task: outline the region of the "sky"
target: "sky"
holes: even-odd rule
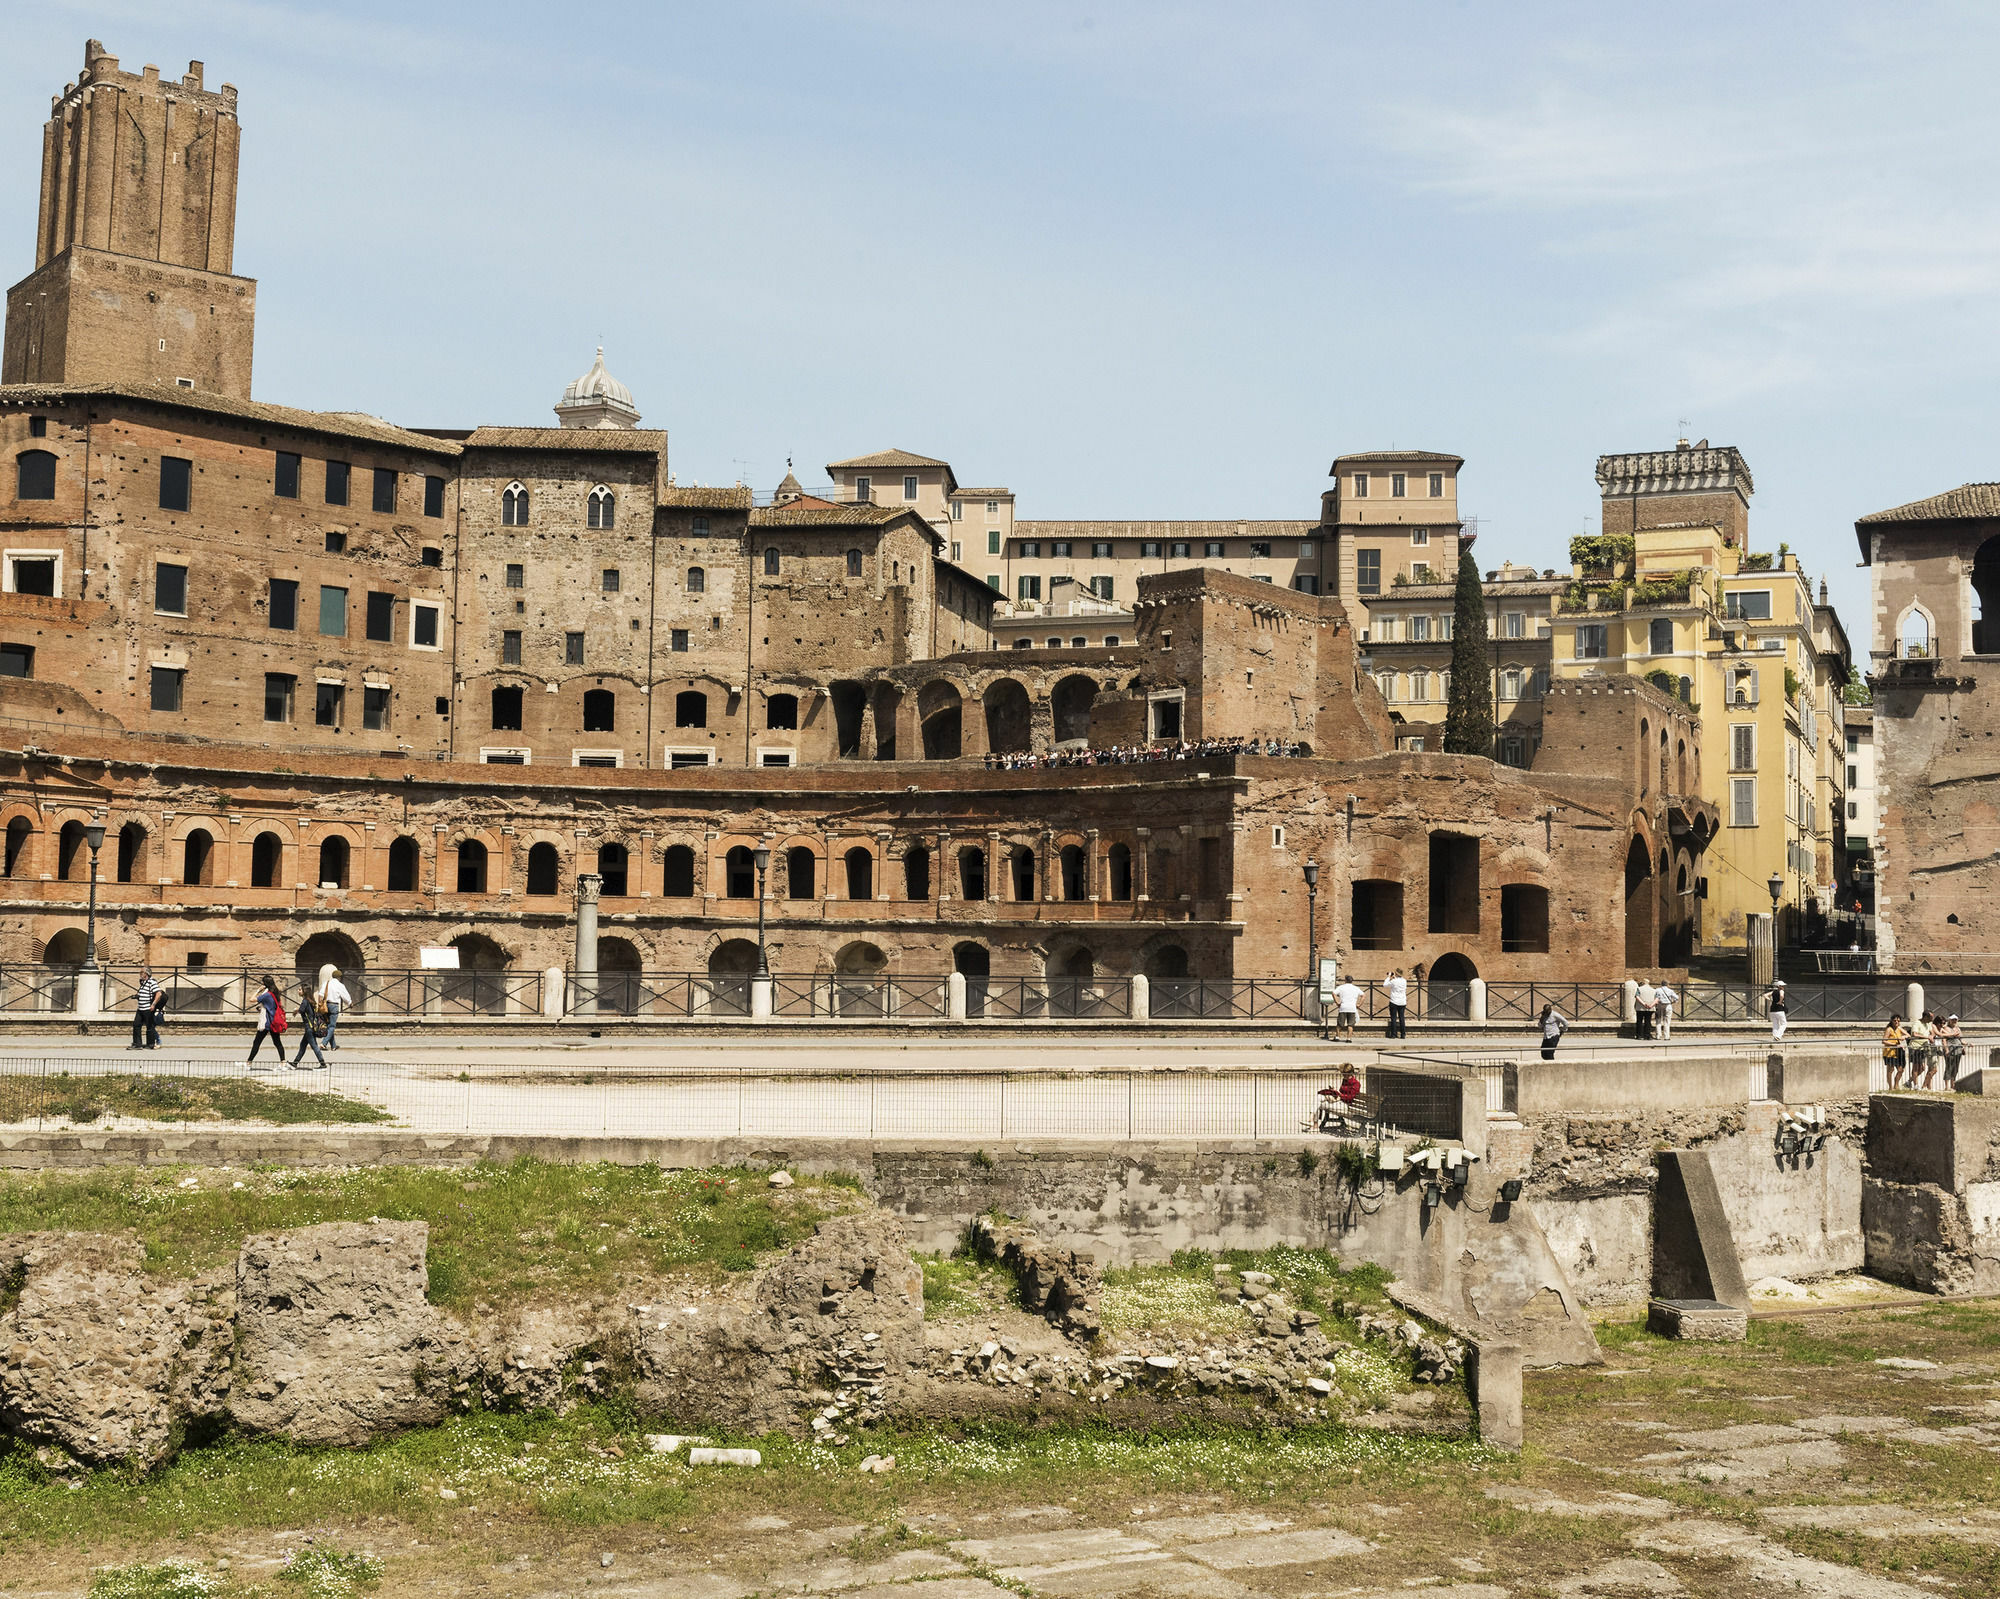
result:
[[[1387,445],[1463,455],[1461,511],[1480,520],[1479,559],[1565,566],[1568,539],[1596,526],[1595,457],[1700,438],[1740,448],[1753,470],[1752,545],[1797,549],[1865,650],[1867,591],[1851,528],[1861,514],[1994,476],[1991,393],[2000,347],[2000,9],[1992,6],[1404,4],[905,4],[884,0],[734,0],[730,5],[51,0],[10,10],[0,88],[0,278],[31,270],[42,122],[94,35],[122,61],[237,84],[243,141],[235,268],[259,280],[256,397],[428,426],[539,423],[600,342],[686,483],[824,481],[824,462],[893,445],[949,459],[962,483],[1011,487],[1020,517],[1313,518],[1334,455]]]

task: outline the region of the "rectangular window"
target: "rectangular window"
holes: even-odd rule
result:
[[[1730,770],[1740,772],[1756,771],[1756,728],[1752,725],[1733,725],[1730,729]]]
[[[348,504],[349,496],[350,464],[344,461],[328,460],[326,464],[325,491],[325,503],[344,506]]]
[[[1373,639],[1378,642],[1394,642],[1397,637],[1398,615],[1391,613],[1374,618]]]
[[[182,708],[184,670],[154,665],[151,669],[151,710],[166,712],[179,712]]]
[[[380,686],[364,686],[364,730],[380,731],[388,729],[391,689]]]
[[[1298,574],[1293,578],[1292,587],[1296,590],[1306,594],[1315,595],[1319,594],[1319,578],[1312,574]]]
[[[289,674],[266,673],[265,681],[264,720],[268,723],[289,723],[292,719],[292,710],[296,678]]]
[[[1449,641],[1453,636],[1454,619],[1452,613],[1440,613],[1436,619],[1436,637],[1442,641]]]
[[[1431,618],[1426,615],[1412,615],[1409,619],[1409,630],[1408,637],[1411,642],[1429,642],[1431,630]]]
[[[1846,747],[1849,752],[1858,752],[1860,740],[1858,732],[1850,731],[1846,733]]]
[[[1525,633],[1525,614],[1520,612],[1506,612],[1503,619],[1503,636],[1514,639],[1523,638]]]
[[[951,520],[955,522],[963,520],[963,501],[954,500],[951,504]]]
[[[344,686],[338,683],[319,682],[316,686],[315,709],[315,726],[337,728],[341,725],[342,712],[344,707]]]
[[[1001,554],[1001,532],[997,529],[989,529],[987,536],[987,553],[992,554]]]
[[[1020,558],[1039,558],[1041,554],[1041,549],[1039,541],[1022,541],[1017,544],[1017,553]]]
[[[1041,597],[1041,580],[1038,575],[1024,574],[1017,578],[1017,599],[1023,601],[1038,601]]]
[[[1357,550],[1357,591],[1363,595],[1379,594],[1381,589],[1381,553],[1379,549]]]
[[[1169,553],[1171,558],[1191,558],[1191,541],[1171,541],[1169,548]]]
[[[390,593],[372,591],[367,594],[365,631],[367,640],[382,642],[393,642],[393,618],[395,596]]]
[[[1003,577],[999,574],[988,574],[986,578],[987,587],[996,592],[1003,592]]]
[[[192,464],[189,459],[162,456],[161,464],[159,508],[184,512],[190,509]]]
[[[565,632],[564,655],[564,665],[584,665],[584,633],[578,632]]]
[[[1444,489],[1444,477],[1442,473],[1430,473],[1429,478],[1429,496],[1433,498],[1443,497]]]
[[[601,588],[604,593],[615,594],[621,592],[621,573],[619,569],[603,569],[601,575]]]
[[[441,547],[431,546],[423,546],[420,551],[420,561],[423,566],[434,568],[443,568],[443,552]]]
[[[508,665],[520,665],[522,658],[522,633],[517,630],[508,630],[502,632],[502,663]]]
[[[524,589],[524,565],[516,563],[509,563],[505,569],[505,586],[510,589]]]
[[[1225,546],[1223,541],[1208,541],[1204,543],[1204,558],[1225,558]]]
[[[1607,653],[1608,630],[1606,624],[1578,624],[1575,629],[1575,659],[1603,659]]]
[[[57,593],[58,556],[19,556],[9,555],[8,559],[9,591],[17,594],[52,597]]]
[[[184,616],[187,611],[187,566],[162,562],[156,566],[154,610],[158,613]]]
[[[1272,549],[1271,543],[1267,541],[1253,541],[1250,545],[1250,555],[1254,558],[1270,558]]]
[[[295,499],[299,497],[302,458],[299,454],[281,451],[275,454],[274,485],[274,496]]]
[[[1401,498],[1406,496],[1406,478],[1404,474],[1391,474],[1391,497]]]
[[[1158,542],[1150,541],[1142,541],[1140,547],[1141,558],[1159,558],[1163,546]]]
[[[987,516],[991,517],[999,515],[999,502],[990,500],[985,503],[985,512]]]
[[[1849,788],[1858,787],[1858,764],[1848,763],[1846,769],[1846,783]]]
[[[322,585],[319,591],[319,632],[324,637],[345,637],[347,630],[347,604],[348,592],[347,588]]]
[[[48,430],[48,420],[46,416],[31,416],[29,420],[29,432],[31,437],[46,437]]]
[[[1354,494],[1355,498],[1367,498],[1369,493],[1369,475],[1365,473],[1355,473],[1353,477]]]
[[[1091,556],[1095,559],[1108,559],[1112,557],[1112,545],[1108,542],[1093,542],[1090,547]]]
[[[444,514],[444,500],[445,478],[428,474],[425,478],[424,504],[423,513],[426,517],[442,518]]]
[[[0,644],[0,677],[33,678],[34,647],[15,644]]]
[[[345,554],[347,537],[346,533],[341,531],[327,531],[324,535],[324,548],[326,553]]]
[[[1112,601],[1114,597],[1114,579],[1110,576],[1094,576],[1089,581],[1089,588],[1094,597],[1104,601]]]
[[[1070,541],[1054,541],[1051,545],[1050,552],[1052,557],[1059,558],[1069,558],[1072,553],[1072,545]]]
[[[413,604],[410,609],[411,621],[412,647],[426,649],[439,649],[440,609],[437,605]]]
[[[1731,803],[1730,825],[1736,827],[1754,827],[1756,823],[1756,780],[1752,778],[1735,778],[1730,781]]]
[[[1769,620],[1771,616],[1771,591],[1738,591],[1732,590],[1725,595],[1725,613],[1728,618],[1747,620]]]
[[[672,652],[685,653],[690,650],[690,634],[688,629],[671,629],[670,647]],[[576,654],[574,660],[575,664],[581,664],[581,635],[570,635],[570,638],[576,640]]]
[[[378,513],[394,513],[397,503],[397,472],[391,469],[377,468],[373,470],[372,493],[372,509]]]
[[[1674,649],[1674,624],[1670,618],[1654,618],[1649,624],[1649,652],[1653,654],[1671,654]]]
[[[1410,581],[1415,584],[1426,584],[1432,580],[1432,574],[1427,564],[1420,562],[1413,564],[1410,573]]]
[[[296,580],[278,579],[269,580],[268,614],[269,628],[276,630],[295,630],[297,623],[297,606],[299,585]]]
[[[760,766],[770,768],[788,768],[793,764],[792,751],[760,750]]]
[[[905,501],[915,501],[918,497],[918,478],[913,475],[906,475],[903,480],[903,497]]]

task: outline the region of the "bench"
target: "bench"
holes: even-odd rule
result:
[[[1381,1127],[1381,1097],[1364,1093],[1357,1094],[1352,1102],[1344,1104],[1339,1098],[1337,1089],[1321,1090],[1322,1100],[1314,1119],[1314,1130],[1331,1135],[1357,1133],[1365,1136],[1372,1132],[1379,1135]]]

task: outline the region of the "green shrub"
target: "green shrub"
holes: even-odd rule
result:
[[[154,1564],[136,1564],[102,1570],[93,1575],[88,1592],[90,1599],[206,1599],[221,1592],[221,1578],[183,1560],[170,1559]]]

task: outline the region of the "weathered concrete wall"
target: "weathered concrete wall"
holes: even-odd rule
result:
[[[1868,1130],[1869,1173],[1863,1190],[1861,1216],[1869,1271],[1930,1292],[2000,1293],[2000,1101],[1958,1095],[1943,1099],[1883,1094],[1872,1101]]]

